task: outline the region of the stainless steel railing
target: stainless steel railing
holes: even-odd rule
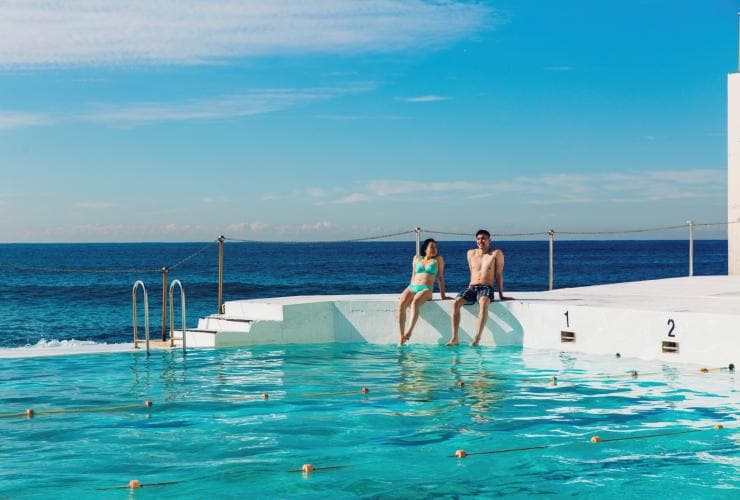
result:
[[[181,332],[182,348],[184,352],[186,348],[186,301],[184,289],[179,279],[176,279],[171,282],[169,289],[169,310],[170,322],[169,326],[170,334],[170,347],[174,347],[174,325],[173,302],[173,293],[176,285],[180,291],[181,313]]]
[[[134,348],[139,349],[138,343],[145,342],[147,356],[149,353],[150,331],[149,330],[149,318],[148,297],[144,282],[138,279],[134,284],[132,290],[132,312],[133,326]],[[145,320],[145,340],[138,339],[137,332],[137,289],[140,287],[143,291],[144,310]]]

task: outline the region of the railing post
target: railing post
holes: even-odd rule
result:
[[[223,302],[223,265],[224,243],[225,238],[222,234],[218,239],[219,245],[218,268],[218,305],[217,314],[222,314]]]
[[[167,306],[167,297],[168,275],[169,270],[166,266],[161,268],[162,278],[162,341],[166,341],[166,328]]]
[[[554,274],[554,261],[553,257],[554,251],[554,235],[555,233],[553,229],[549,229],[547,233],[549,240],[549,290],[553,290]]]
[[[693,267],[694,255],[694,221],[690,220],[686,222],[688,223],[690,232],[689,237],[689,277],[692,277],[694,273]]]
[[[416,238],[416,256],[420,256],[420,246],[421,234],[421,230],[420,226],[415,228]]]

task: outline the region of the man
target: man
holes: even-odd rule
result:
[[[452,339],[445,345],[449,346],[458,344],[458,334],[460,318],[460,310],[463,305],[470,305],[478,301],[480,308],[478,318],[476,336],[470,345],[477,346],[487,320],[489,304],[494,300],[494,278],[497,286],[500,300],[510,300],[510,297],[505,297],[503,293],[503,279],[504,255],[499,249],[493,250],[489,248],[491,240],[490,233],[484,229],[480,229],[476,234],[477,249],[472,249],[467,252],[467,259],[470,270],[470,283],[468,288],[457,296],[453,304],[452,325]]]

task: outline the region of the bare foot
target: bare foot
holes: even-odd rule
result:
[[[407,339],[406,339],[405,335],[401,334],[400,336],[399,345],[402,346],[404,345]]]
[[[405,333],[403,337],[403,343],[405,343],[409,341],[411,337],[411,333]]]
[[[458,340],[457,338],[453,338],[445,344],[447,346],[451,346],[458,345]]]
[[[471,346],[476,346],[478,345],[480,341],[480,337],[476,337],[471,343]]]

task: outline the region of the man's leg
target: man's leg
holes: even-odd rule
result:
[[[486,295],[482,295],[479,300],[479,304],[480,308],[479,312],[477,329],[477,333],[474,339],[471,343],[472,346],[476,346],[479,342],[484,328],[486,323],[488,314],[488,309],[490,304],[490,300]]]
[[[457,297],[454,301],[452,308],[452,336],[450,341],[445,345],[450,346],[458,344],[458,334],[460,319],[460,310],[464,303],[465,303],[465,299],[462,297]]]

